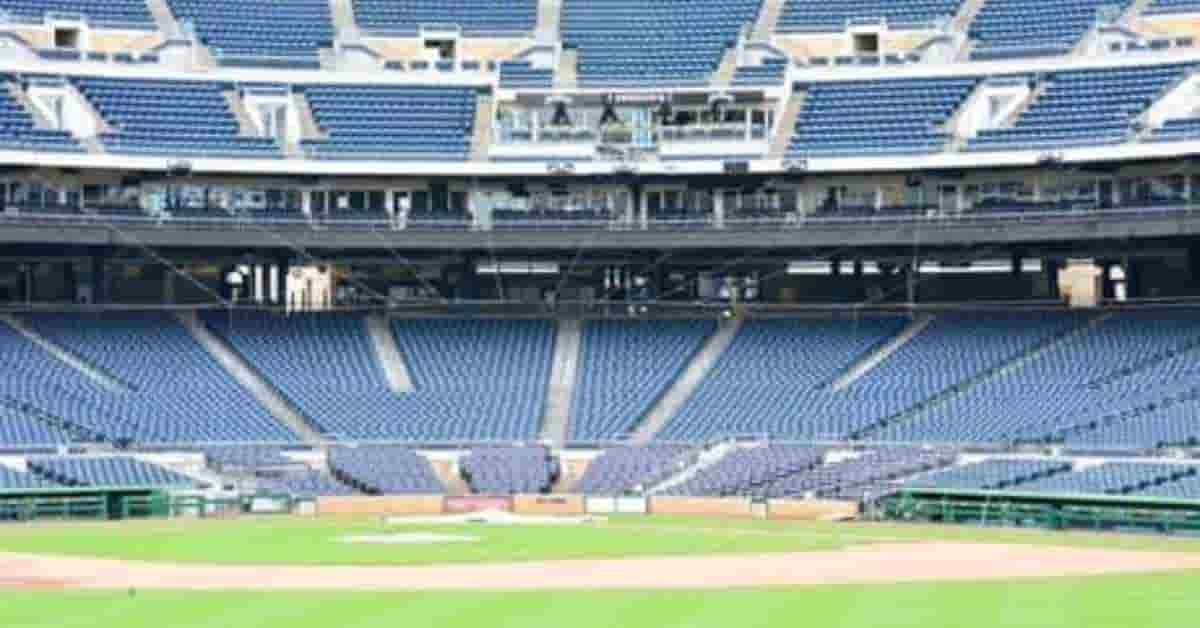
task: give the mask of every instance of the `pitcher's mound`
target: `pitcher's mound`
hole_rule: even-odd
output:
[[[401,533],[397,534],[378,534],[345,536],[338,538],[339,542],[353,544],[383,544],[387,545],[396,544],[432,544],[455,543],[469,543],[478,542],[480,538],[471,536],[428,533]]]

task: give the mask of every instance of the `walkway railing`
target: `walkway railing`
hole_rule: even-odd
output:
[[[750,218],[729,217],[719,221],[712,216],[673,219],[654,218],[630,221],[623,217],[608,219],[491,219],[490,226],[468,219],[385,218],[373,219],[251,217],[247,216],[175,217],[128,214],[102,214],[59,212],[47,210],[0,212],[0,225],[122,227],[195,230],[362,231],[388,232],[395,231],[678,231],[682,232],[711,231],[729,232],[792,229],[858,229],[870,226],[899,226],[970,227],[974,226],[1091,223],[1101,221],[1136,221],[1192,215],[1197,208],[1194,204],[1100,209],[1000,211],[996,210],[948,214],[886,213],[850,216],[785,214]]]

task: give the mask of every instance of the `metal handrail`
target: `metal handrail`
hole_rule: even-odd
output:
[[[795,214],[757,218],[726,218],[719,222],[712,216],[694,219],[654,219],[629,221],[624,216],[611,219],[502,220],[492,219],[492,230],[570,230],[585,229],[608,230],[708,230],[731,231],[786,227],[798,229],[829,228],[854,228],[883,225],[929,225],[947,227],[980,225],[1088,222],[1192,214],[1196,208],[1191,204],[1101,209],[1093,208],[1068,210],[967,213],[952,214],[934,213],[929,214],[909,213],[895,215],[881,214],[848,217],[836,216],[806,216]],[[302,218],[263,218],[244,216],[180,217],[91,214],[21,213],[14,214],[0,213],[0,224],[19,225],[37,225],[102,226],[106,224],[145,227],[195,229],[251,226],[255,228],[274,227],[317,231],[331,229],[396,231],[428,228],[443,229],[482,230],[483,226],[472,220]]]

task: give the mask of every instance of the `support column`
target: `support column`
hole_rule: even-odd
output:
[[[712,192],[713,198],[714,216],[715,226],[720,229],[724,228],[725,220],[724,194],[722,189],[714,189]]]
[[[175,273],[168,269],[164,269],[163,276],[163,303],[167,305],[172,305],[177,303],[175,279]]]
[[[108,303],[110,292],[108,282],[108,277],[107,258],[104,254],[95,255],[91,258],[93,291],[92,296],[94,303],[101,304]]]

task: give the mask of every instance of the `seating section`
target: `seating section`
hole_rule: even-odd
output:
[[[334,447],[329,450],[328,465],[333,474],[345,483],[369,494],[381,495],[434,494],[443,493],[444,489],[427,459],[408,448],[387,446],[365,446],[361,447]]]
[[[647,445],[609,448],[590,462],[584,474],[576,483],[573,492],[590,495],[617,495],[640,487],[648,491],[651,482],[662,479],[673,470],[671,465],[687,452],[689,447],[681,445]]]
[[[848,368],[901,331],[907,321],[898,317],[753,321],[746,323],[696,392],[657,436],[665,440],[698,439],[734,434],[768,434],[776,438],[807,440],[840,440],[850,437],[876,438],[887,441],[927,441],[932,439],[894,437],[887,425],[935,397],[1024,356],[1036,348],[1078,327],[1087,320],[1083,316],[1057,313],[1044,315],[998,314],[941,316],[860,379],[842,390],[832,390],[831,385]]]
[[[259,491],[271,493],[284,493],[299,497],[336,496],[347,496],[360,494],[351,487],[339,481],[331,475],[327,473],[310,469],[292,470],[257,477],[257,487]]]
[[[427,160],[464,160],[469,156],[476,104],[475,93],[471,88],[425,86],[312,85],[302,88],[318,125],[327,137],[306,140],[302,143],[312,156],[319,158],[373,158]]]
[[[1063,55],[1069,53],[1096,20],[1101,9],[1112,5],[1123,11],[1131,0],[1119,0],[1115,2],[1108,0],[986,0],[969,27],[968,34],[977,46],[972,52],[972,59],[998,59],[1037,56]]]
[[[942,313],[853,380],[838,380],[904,331],[911,320],[901,315],[870,315],[747,320],[681,408],[655,436],[658,443],[707,442],[734,436],[805,442],[857,440],[876,443],[1011,444],[1064,444],[1070,453],[1200,446],[1200,318],[1191,307],[1100,312]],[[295,315],[212,312],[201,316],[320,432],[334,440],[430,443],[533,442],[538,436],[547,401],[554,346],[553,326],[546,320],[456,319],[395,319],[390,326],[414,384],[413,392],[393,393],[360,314]],[[30,331],[73,358],[66,362],[4,324],[0,334],[0,450],[43,450],[85,441],[204,449],[213,468],[288,467],[303,444],[223,369],[174,317],[164,313],[65,314],[36,313],[19,316]],[[580,443],[626,438],[716,330],[712,320],[586,321],[571,409],[569,440]],[[363,491],[380,490],[387,475],[418,476],[406,465],[423,461],[409,450],[345,450],[346,465],[362,457],[383,476],[345,469]],[[676,455],[639,448],[609,452],[595,468],[598,483],[624,486],[630,472],[643,481],[654,461]],[[878,459],[872,466],[921,464],[925,450],[895,450],[896,459]],[[786,487],[788,491],[840,493],[847,482]],[[892,477],[858,479],[849,463],[840,476],[887,484]]]
[[[756,21],[762,0],[660,0],[650,3],[633,0],[563,0],[560,28],[564,46],[578,49],[578,81],[581,86],[612,85],[681,85],[706,83],[718,67],[725,52],[737,42],[740,30]]]
[[[196,484],[193,479],[157,465],[134,458],[109,456],[93,457],[56,456],[29,458],[28,465],[31,471],[55,483],[68,486],[122,487],[190,487]]]
[[[332,46],[335,34],[328,0],[257,0],[251,3],[240,0],[166,0],[176,18],[193,24],[200,39],[222,65],[263,65],[300,68],[319,68],[318,50]]]
[[[554,76],[554,70],[547,68],[534,68],[531,62],[525,61],[504,61],[499,64],[500,76],[500,87],[510,89],[527,88],[534,89],[549,88],[553,86]]]
[[[938,19],[952,17],[958,12],[961,0],[834,0],[819,2],[812,0],[786,0],[776,28],[777,32],[841,32],[851,23],[877,23],[884,19],[890,29],[930,27]]]
[[[225,86],[219,83],[202,81],[142,80],[89,77],[76,77],[73,82],[113,129],[98,136],[106,150],[113,153],[202,156],[282,157],[280,149],[274,140],[268,138],[239,136],[239,123],[230,110],[223,93]]]
[[[123,383],[124,390],[109,389],[4,326],[0,326],[0,340],[14,365],[0,384],[0,397],[23,416],[56,426],[33,435],[61,442],[65,432],[73,432],[72,439],[170,443],[259,441],[278,442],[291,441],[297,438],[233,381],[178,323],[169,316],[155,313],[90,316],[62,314],[42,314],[25,317],[26,323],[38,333],[85,362]],[[35,429],[26,421],[26,429]]]
[[[1071,462],[1063,460],[990,459],[985,461],[953,467],[918,477],[906,483],[907,488],[936,488],[956,490],[1020,490],[1020,485],[1071,471]]]
[[[537,20],[537,0],[353,0],[355,19],[360,28],[375,33],[415,38],[421,25],[457,25],[464,36],[495,37],[522,37],[531,35],[535,29]]]
[[[478,494],[503,495],[523,493],[524,494],[547,493],[558,475],[558,463],[547,450],[540,447],[514,447],[510,448],[491,447],[474,449],[459,459],[459,466],[463,477],[473,491]]]
[[[61,152],[83,152],[83,148],[68,132],[57,130],[37,128],[34,119],[21,103],[17,102],[9,91],[9,84],[14,78],[7,75],[0,75],[0,141],[0,148],[15,150],[31,150]]]
[[[361,316],[337,314],[284,317],[264,314],[236,316],[232,322],[224,315],[206,316],[205,321],[220,334],[320,430],[333,438],[435,442],[494,440],[531,440],[536,438],[545,401],[553,347],[552,328],[548,322],[524,320],[397,320],[392,327],[417,390],[402,395],[390,391]]]
[[[0,466],[0,491],[34,489],[51,488],[60,486],[52,481],[33,473],[18,471],[5,466]]]
[[[70,434],[63,429],[39,420],[18,409],[18,402],[7,399],[0,392],[0,449],[17,450],[31,448],[40,448],[70,443],[72,439]],[[8,344],[0,343],[0,350]]]
[[[890,493],[897,488],[899,481],[915,474],[942,467],[953,462],[955,456],[948,451],[902,447],[898,448],[887,448],[865,451],[859,455],[820,465],[804,472],[789,475],[772,482],[761,490],[760,496],[772,498],[814,495],[819,497],[860,500],[869,498],[874,499]]]
[[[285,456],[282,448],[275,446],[247,445],[243,446],[212,446],[203,448],[208,466],[218,471],[246,470],[251,471],[260,469],[297,466],[301,464]]]
[[[1196,475],[1190,475],[1177,480],[1163,483],[1134,492],[1133,495],[1140,497],[1152,497],[1172,499],[1200,500],[1200,474]]]
[[[1070,71],[1055,73],[1048,77],[1045,89],[1011,127],[982,130],[969,144],[970,149],[980,150],[1044,148],[1121,143],[1131,139],[1133,121],[1183,76],[1188,66],[1179,64],[1145,67]]]
[[[1153,141],[1177,141],[1195,139],[1200,136],[1200,117],[1188,117],[1186,118],[1176,118],[1166,120],[1161,127],[1155,130],[1151,138]]]
[[[708,337],[716,331],[716,322],[709,320],[682,321],[589,321],[584,325],[579,367],[569,424],[570,441],[589,441],[620,438],[631,433],[639,422],[684,370]]]
[[[40,23],[47,14],[52,13],[84,16],[90,26],[96,27],[146,30],[155,29],[155,24],[145,0],[108,0],[104,2],[97,2],[90,0],[0,0],[0,10],[5,12],[22,21]]]
[[[748,66],[737,66],[731,83],[736,86],[775,85],[782,83],[786,75],[789,60],[781,57],[770,57],[762,60],[761,64]]]
[[[957,442],[1067,441],[1075,445],[1125,445],[1151,447],[1164,442],[1182,442],[1200,436],[1200,426],[1191,425],[1188,412],[1200,407],[1200,402],[1182,397],[1199,383],[1190,350],[1200,347],[1200,322],[1192,310],[1165,310],[1149,312],[1112,314],[1008,372],[972,387],[933,409],[884,431],[881,438],[909,441],[931,440]],[[1173,397],[1174,403],[1162,402]]]
[[[1198,468],[1186,465],[1154,463],[1105,463],[1097,466],[1074,472],[1057,474],[1019,485],[1018,490],[1026,492],[1061,494],[1101,494],[1120,495],[1136,493],[1187,477],[1195,477]]]
[[[1196,0],[1152,0],[1146,8],[1140,13],[1143,15],[1163,15],[1183,13],[1200,13],[1200,1]]]
[[[941,152],[947,145],[952,135],[942,127],[968,97],[979,80],[974,77],[955,77],[813,83],[799,88],[807,89],[807,96],[796,122],[795,131],[788,148],[789,155],[886,154]]]
[[[710,466],[701,469],[685,481],[667,489],[664,494],[675,495],[714,496],[743,495],[764,492],[767,487],[783,478],[810,470],[821,463],[824,453],[823,449],[807,446],[779,445],[765,445],[736,449]]]

